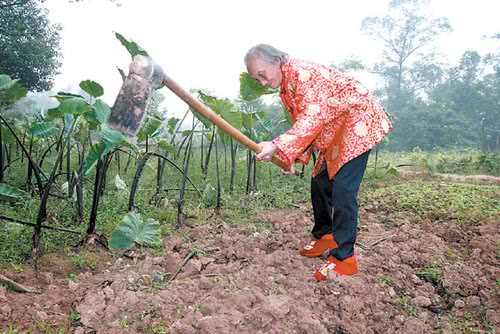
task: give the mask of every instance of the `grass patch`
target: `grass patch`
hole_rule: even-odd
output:
[[[407,182],[399,183],[378,188],[368,188],[363,195],[364,202],[371,202],[379,206],[386,207],[396,210],[409,210],[419,215],[428,217],[435,220],[440,220],[455,221],[459,223],[474,223],[489,217],[497,217],[500,213],[500,187],[491,185],[480,185],[461,183],[442,182],[419,180],[413,180]]]

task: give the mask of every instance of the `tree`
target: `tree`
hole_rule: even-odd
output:
[[[47,15],[47,11],[40,1],[33,0],[21,1],[0,0],[0,73],[19,79],[22,85],[30,90],[38,91],[50,89],[60,64],[59,60],[61,55],[59,46],[60,38],[59,32],[62,28],[58,25],[51,24]]]
[[[434,38],[441,33],[450,31],[451,27],[446,17],[431,19],[420,12],[425,1],[419,0],[391,0],[389,7],[389,14],[383,17],[366,17],[362,23],[362,30],[367,34],[375,37],[383,42],[385,47],[382,61],[375,65],[373,71],[382,75],[386,78],[386,96],[392,97],[398,108],[402,107],[408,94],[413,95],[418,92],[414,88],[427,85],[421,82],[429,78],[429,74],[436,74],[436,69],[432,66],[435,61],[435,55],[431,52],[426,52],[425,48],[430,45]],[[418,55],[418,60],[414,67],[412,60]],[[432,75],[433,81],[436,77]]]

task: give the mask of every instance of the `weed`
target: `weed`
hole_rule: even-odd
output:
[[[122,329],[126,329],[130,327],[130,321],[126,315],[124,318],[119,321],[119,324]]]
[[[145,333],[148,334],[167,334],[167,331],[165,326],[163,325],[155,325],[153,326],[147,326],[145,329]]]
[[[380,282],[392,287],[393,285],[394,287],[396,283],[395,282],[391,277],[387,275],[384,275],[379,278],[379,282]]]
[[[72,325],[77,325],[80,321],[81,317],[80,313],[76,312],[77,311],[72,310],[70,314],[68,314],[68,319]]]
[[[78,279],[78,275],[73,273],[72,273],[68,276],[70,277],[65,278],[66,283],[67,282],[72,281],[76,281]]]
[[[417,309],[409,300],[407,296],[402,296],[397,300],[396,304],[399,309],[407,315],[412,317],[416,317],[417,315]]]
[[[435,263],[430,267],[425,267],[420,270],[416,275],[421,278],[423,278],[430,282],[434,285],[437,286],[441,284],[442,282],[442,268],[436,263]]]
[[[176,313],[179,318],[183,318],[185,317],[185,313],[184,308],[181,304],[177,304],[176,307]]]
[[[7,331],[3,331],[2,334],[30,334],[32,333],[32,329],[28,329],[28,330],[21,333],[19,329],[15,328],[12,324],[9,324],[8,327]]]

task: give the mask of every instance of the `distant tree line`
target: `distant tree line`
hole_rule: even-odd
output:
[[[377,93],[382,99],[385,107],[394,120],[394,129],[388,138],[387,146],[391,151],[411,150],[417,147],[424,150],[430,150],[440,148],[478,148],[486,152],[500,152],[500,52],[482,55],[475,51],[465,51],[458,65],[449,67],[439,63],[438,54],[431,48],[433,40],[440,34],[451,31],[451,26],[445,17],[433,19],[421,13],[421,7],[425,2],[416,0],[395,0],[390,3],[389,14],[384,17],[366,17],[362,24],[362,31],[384,43],[383,59],[371,68],[365,68],[357,61],[348,61],[343,64],[345,68],[362,69],[381,75],[384,80],[384,85]],[[489,38],[500,39],[498,32]]]

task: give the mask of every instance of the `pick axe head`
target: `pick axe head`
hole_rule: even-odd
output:
[[[114,104],[112,108],[108,123],[111,128],[115,129],[127,134],[136,136],[144,120],[145,113],[150,103],[153,91],[161,86],[164,78],[164,73],[160,66],[154,63],[150,57],[136,55],[129,67],[129,73],[124,81]]]

